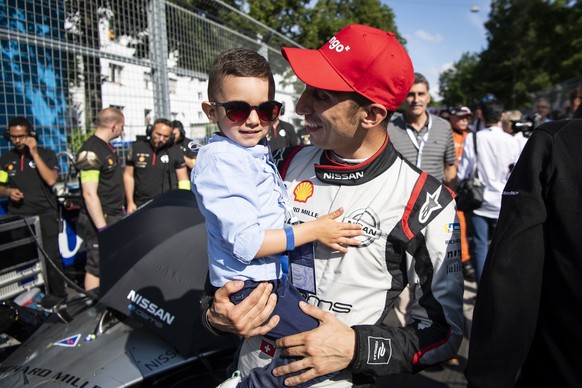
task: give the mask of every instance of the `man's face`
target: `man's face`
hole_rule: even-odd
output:
[[[356,153],[360,147],[360,142],[358,138],[359,119],[358,114],[366,114],[362,108],[358,111],[354,110],[355,103],[351,98],[350,94],[317,89],[307,85],[296,106],[296,112],[305,116],[305,128],[310,137],[311,144],[323,149],[332,150],[337,154],[346,158],[357,158]]]
[[[168,141],[172,134],[172,130],[170,126],[163,123],[158,123],[153,128],[150,142],[155,149],[159,149],[163,147]]]
[[[14,146],[17,151],[22,152],[26,150],[28,146],[27,147],[27,142],[29,135],[29,131],[27,127],[18,125],[19,126],[15,126],[9,127],[9,132],[10,140]]]
[[[449,119],[450,122],[453,129],[456,129],[460,131],[466,131],[469,125],[470,117],[469,115],[459,116],[455,115],[451,115]]]
[[[550,112],[550,106],[548,102],[544,101],[538,101],[536,104],[535,108],[535,112],[541,116],[545,118]]]
[[[115,125],[114,133],[114,137],[112,138],[117,138],[123,135],[124,131],[125,118],[122,118],[120,122]]]
[[[408,118],[417,118],[425,114],[427,107],[431,100],[429,92],[425,83],[415,83],[412,87],[406,97],[404,104],[405,116]]]
[[[181,133],[179,129],[180,128],[174,128],[173,127],[172,132],[174,136],[175,141],[178,142],[181,140]]]
[[[203,108],[210,120],[217,123],[222,133],[234,142],[246,147],[252,147],[256,145],[267,135],[271,122],[267,121],[261,120],[256,109],[251,109],[249,116],[245,119],[238,121],[234,121],[228,118],[226,114],[226,108],[222,106],[204,104]],[[213,102],[224,103],[238,101],[242,101],[247,103],[252,106],[257,106],[272,99],[269,93],[269,82],[265,79],[250,77],[227,77],[223,81],[219,92]]]

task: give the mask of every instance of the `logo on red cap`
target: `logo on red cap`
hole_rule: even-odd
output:
[[[282,48],[283,55],[289,62],[296,75],[305,83],[313,87],[326,90],[349,92],[354,91],[372,101],[383,105],[390,111],[396,110],[405,99],[414,81],[414,70],[409,56],[393,34],[368,26],[356,24],[347,25],[318,50],[311,50],[295,48]]]

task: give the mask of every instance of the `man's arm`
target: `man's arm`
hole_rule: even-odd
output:
[[[463,279],[460,270],[460,248],[454,235],[456,216],[453,200],[446,207],[424,230],[424,244],[411,244],[417,247],[413,253],[416,263],[407,276],[414,282],[419,291],[411,302],[410,315],[414,321],[405,327],[392,327],[381,323],[372,325],[357,325],[349,327],[330,314],[320,311],[314,306],[302,306],[303,311],[320,321],[319,328],[280,339],[276,342],[283,354],[303,358],[287,365],[276,368],[273,373],[280,376],[306,369],[302,374],[285,379],[286,386],[294,386],[319,376],[346,369],[356,373],[378,376],[391,374],[416,372],[426,367],[449,359],[455,356],[463,336]],[[374,349],[386,349],[380,353]],[[416,275],[417,270],[425,276]],[[443,312],[436,315],[435,311]]]
[[[136,210],[136,205],[134,201],[134,193],[135,185],[134,172],[134,168],[132,165],[126,164],[123,175],[123,179],[126,199],[127,205],[127,213],[130,214]]]
[[[176,169],[176,174],[178,182],[178,185],[179,189],[190,190],[190,181],[189,179],[186,165],[183,166],[183,167]]]
[[[187,157],[189,156],[184,155],[184,160],[186,165],[190,170],[193,169],[195,161],[195,159],[193,158]]]
[[[35,138],[31,136],[27,136],[23,141],[28,148],[31,155],[36,165],[36,168],[41,178],[47,185],[51,187],[57,182],[58,176],[58,171],[50,169],[40,155],[38,151],[37,142]]]
[[[457,169],[456,165],[452,164],[454,165],[449,165],[445,166],[444,171],[444,184],[453,190],[455,190],[457,185]]]
[[[259,284],[241,303],[234,305],[228,297],[243,288],[244,282],[240,281],[232,281],[227,283],[215,292],[213,303],[209,306],[208,310],[202,310],[202,314],[203,318],[212,328],[222,332],[228,332],[238,334],[244,337],[251,337],[259,335],[265,335],[277,325],[280,319],[277,315],[273,316],[265,325],[263,325],[272,313],[276,304],[276,294],[272,293],[272,284],[267,282]]]
[[[106,221],[103,212],[101,204],[100,199],[97,193],[98,191],[98,181],[90,180],[83,180],[83,173],[90,173],[96,171],[81,171],[81,182],[83,197],[87,211],[96,228],[99,230],[106,227]]]

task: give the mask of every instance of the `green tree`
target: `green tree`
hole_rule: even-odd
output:
[[[580,29],[582,18],[582,1],[553,0],[493,0],[488,21],[486,23],[488,47],[483,51],[475,56],[477,62],[467,67],[467,58],[463,57],[454,65],[455,70],[441,74],[441,90],[448,94],[445,98],[456,99],[462,96],[468,98],[467,103],[487,92],[492,93],[502,100],[507,107],[519,109],[530,107],[533,93],[579,75],[582,67],[582,35]]]

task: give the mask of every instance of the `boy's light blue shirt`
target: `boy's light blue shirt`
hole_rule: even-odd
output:
[[[196,196],[199,207],[205,219],[208,238],[209,272],[212,285],[218,287],[231,280],[244,280],[251,279],[256,281],[277,279],[281,277],[280,254],[258,259],[254,259],[264,239],[266,229],[280,229],[284,227],[285,215],[286,190],[273,162],[265,139],[253,147],[244,147],[222,135],[214,134],[210,139],[208,144],[200,149],[191,175],[192,189]]]

